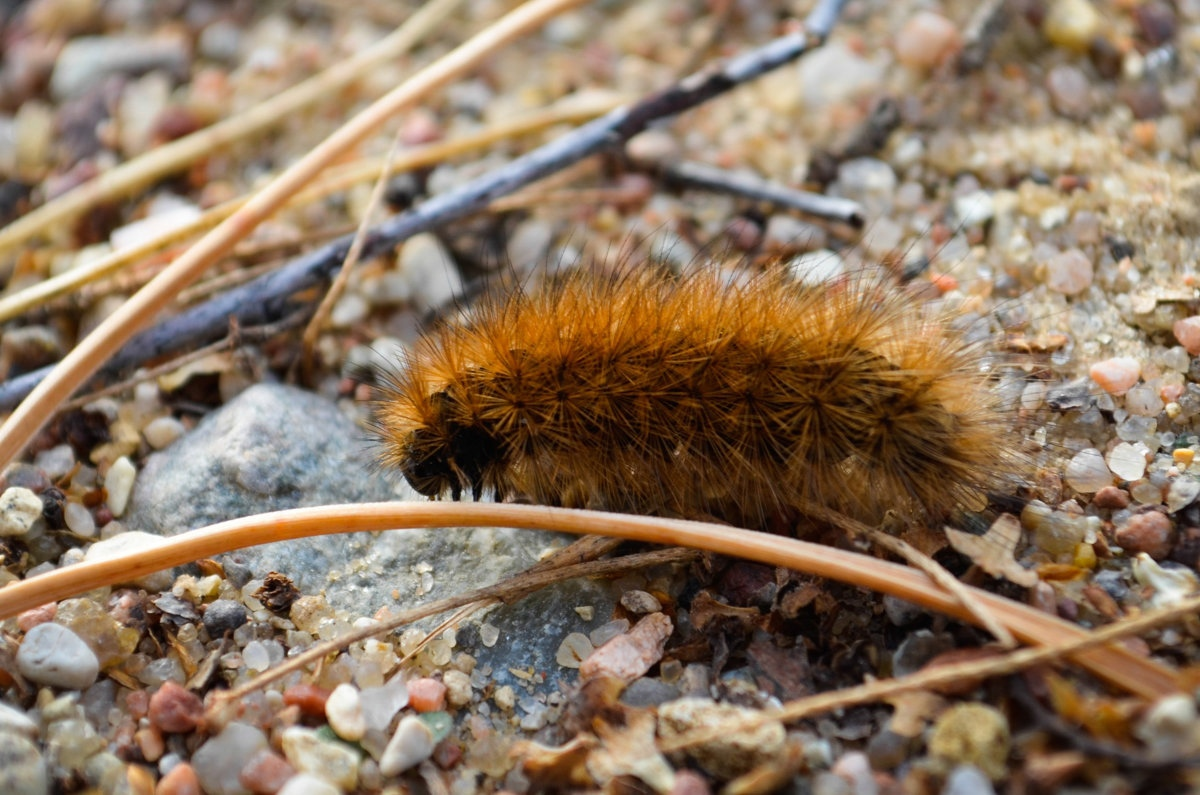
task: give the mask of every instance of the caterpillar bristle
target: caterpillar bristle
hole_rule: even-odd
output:
[[[398,468],[418,492],[431,496],[515,495],[541,503],[690,517],[715,517],[744,526],[765,527],[806,508],[837,511],[863,521],[878,522],[890,511],[915,521],[938,520],[979,501],[1009,467],[1004,441],[1007,425],[984,389],[979,346],[965,342],[886,279],[862,275],[819,286],[798,282],[781,269],[743,277],[713,266],[673,279],[646,269],[602,276],[580,269],[543,284],[483,299],[462,321],[442,323],[424,337],[382,387],[375,418],[385,464]]]

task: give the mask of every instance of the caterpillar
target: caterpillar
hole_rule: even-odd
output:
[[[762,529],[795,512],[819,507],[875,523],[891,512],[916,521],[945,517],[965,505],[976,505],[1005,469],[1007,422],[988,396],[980,366],[982,352],[881,277],[859,275],[816,286],[794,278],[781,268],[745,277],[714,267],[667,279],[651,268],[604,275],[579,269],[540,285],[482,299],[463,320],[440,323],[419,341],[397,369],[383,378],[374,417],[383,464],[397,468],[419,493],[432,497],[519,497],[539,503],[691,517],[707,516]]]

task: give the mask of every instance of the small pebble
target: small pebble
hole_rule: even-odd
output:
[[[217,599],[206,606],[203,616],[203,623],[211,639],[219,639],[241,627],[248,620],[248,613],[245,607],[238,601],[231,599]]]
[[[967,764],[956,766],[947,777],[940,795],[994,795],[995,789],[988,777],[977,766]]]
[[[129,497],[132,491],[137,472],[132,462],[125,456],[121,456],[110,466],[103,482],[108,495],[107,504],[114,517],[121,517],[127,506]]]
[[[155,789],[155,795],[203,795],[199,780],[194,768],[186,762],[181,762],[170,769],[159,781]]]
[[[450,706],[460,708],[470,703],[472,696],[472,689],[469,674],[455,669],[448,669],[443,674],[443,681],[446,686],[447,701]]]
[[[1144,475],[1146,468],[1145,448],[1140,444],[1134,444],[1123,442],[1114,447],[1106,457],[1106,462],[1111,472],[1119,478],[1126,481],[1135,481]]]
[[[1117,528],[1114,537],[1115,543],[1125,549],[1130,556],[1144,552],[1158,562],[1168,557],[1177,539],[1177,532],[1168,517],[1159,510],[1148,510],[1131,516],[1126,523]]]
[[[445,706],[446,686],[440,681],[426,677],[407,681],[408,699],[408,705],[417,712],[433,712],[442,710]]]
[[[1089,370],[1089,374],[1093,381],[1108,393],[1115,395],[1123,395],[1138,382],[1141,374],[1141,364],[1138,359],[1131,357],[1114,357],[1093,364]]]
[[[1100,451],[1093,448],[1088,448],[1077,453],[1068,464],[1064,474],[1064,478],[1070,487],[1081,493],[1093,493],[1107,486],[1112,485],[1112,475]]]
[[[1061,64],[1051,69],[1046,78],[1046,86],[1054,108],[1060,115],[1077,120],[1085,119],[1092,111],[1089,80],[1082,70],[1072,64]]]
[[[0,791],[8,795],[46,795],[50,792],[46,765],[36,745],[24,735],[12,732],[0,732],[0,758],[3,762],[0,766]]]
[[[1173,333],[1178,342],[1184,347],[1190,356],[1200,356],[1200,316],[1190,316],[1174,322]]]
[[[443,307],[456,296],[462,294],[463,284],[459,272],[450,254],[436,236],[428,232],[413,236],[403,243],[397,268],[409,281],[414,303],[420,311]]]
[[[297,771],[318,776],[346,791],[352,791],[357,787],[360,756],[358,752],[343,743],[325,741],[315,730],[296,726],[284,730],[282,740],[282,751],[287,760]]]
[[[23,676],[35,682],[70,690],[83,690],[95,682],[99,672],[99,662],[95,654],[79,636],[67,628],[55,623],[44,623],[35,627],[26,634],[16,655],[18,669]]]
[[[955,24],[942,15],[928,11],[919,11],[904,23],[895,38],[894,49],[897,61],[912,69],[926,71],[938,66],[961,49],[962,39]]]
[[[22,632],[27,632],[35,626],[52,621],[57,613],[57,603],[51,602],[27,610],[18,615],[17,619],[17,623]]]
[[[28,489],[21,487],[10,487],[0,494],[0,537],[24,536],[42,516],[43,506],[42,499]]]
[[[36,737],[38,733],[38,725],[22,711],[6,703],[0,702],[0,732],[14,732],[32,738]]]
[[[80,503],[72,502],[67,502],[64,507],[63,516],[66,527],[74,534],[83,538],[93,538],[96,533],[96,523],[91,511]]]
[[[634,615],[643,615],[662,611],[662,604],[650,593],[640,590],[630,590],[622,594],[620,601],[621,606]]]
[[[1051,0],[1042,23],[1043,33],[1052,44],[1079,53],[1085,53],[1100,30],[1101,20],[1100,14],[1088,0]]]
[[[1126,508],[1130,503],[1130,496],[1128,492],[1123,489],[1111,485],[1107,485],[1096,491],[1092,501],[1092,504],[1099,508],[1107,510],[1118,510]]]
[[[240,771],[239,782],[250,791],[256,793],[273,793],[279,791],[282,786],[296,774],[296,770],[280,755],[269,749],[263,749],[250,758]]]
[[[338,736],[345,740],[353,742],[360,740],[365,733],[366,727],[360,694],[357,688],[347,683],[343,683],[334,688],[325,704],[325,712],[330,726]]]
[[[341,795],[341,791],[333,784],[313,774],[301,773],[288,780],[275,795]]]
[[[37,453],[34,459],[34,464],[37,468],[42,470],[50,481],[56,481],[62,478],[71,471],[76,462],[74,452],[69,444],[62,444]]]
[[[164,416],[155,419],[148,423],[142,430],[143,435],[150,446],[156,450],[160,450],[168,446],[186,432],[184,424],[174,417]]]
[[[1192,504],[1200,494],[1200,480],[1185,476],[1174,480],[1168,489],[1166,504],[1169,511],[1174,513]]]
[[[431,728],[419,718],[413,715],[408,715],[401,719],[379,762],[380,771],[386,776],[398,775],[432,756],[436,743],[435,736]]]
[[[239,773],[251,758],[268,747],[267,736],[259,729],[242,722],[230,722],[218,735],[210,738],[193,753],[191,763],[206,795],[243,795],[247,791],[239,781]]]
[[[556,652],[556,662],[562,667],[572,669],[578,669],[582,663],[593,652],[595,647],[587,635],[577,632],[572,632],[565,637]]]
[[[1066,295],[1077,295],[1091,286],[1094,276],[1094,269],[1091,259],[1083,252],[1075,247],[1052,255],[1046,263],[1045,283],[1053,291]]]
[[[202,700],[196,695],[172,681],[167,681],[158,689],[150,699],[148,717],[152,725],[167,733],[183,733],[192,731],[203,722],[204,708]]]
[[[408,695],[406,687],[397,679],[383,686],[363,688],[360,697],[365,722],[368,730],[385,731],[395,714],[408,704]]]

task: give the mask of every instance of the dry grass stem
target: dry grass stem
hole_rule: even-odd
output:
[[[652,517],[564,509],[530,505],[434,502],[426,503],[377,503],[297,509],[232,520],[170,538],[133,556],[81,563],[0,589],[0,618],[11,617],[29,608],[195,560],[250,546],[337,532],[469,526],[499,526],[625,538],[671,546],[683,546],[763,562],[889,594],[967,622],[977,620],[957,599],[933,584],[925,574],[903,566],[814,543],[720,525]],[[1178,692],[1182,686],[1178,674],[1119,645],[1107,645],[1072,653],[1071,660],[1118,688],[1151,699]],[[1089,633],[1073,624],[993,594],[973,589],[969,592],[1020,641],[1037,647],[1085,639]]]

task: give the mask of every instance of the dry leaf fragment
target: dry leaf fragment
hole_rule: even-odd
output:
[[[1039,581],[1036,573],[1021,566],[1015,559],[1014,554],[1021,537],[1021,527],[1018,519],[1010,514],[1002,514],[983,536],[978,536],[949,527],[945,528],[947,538],[954,549],[964,555],[990,575],[1003,578],[1023,587],[1033,587]]]
[[[627,724],[621,728],[597,720],[594,727],[602,743],[587,756],[586,770],[596,782],[602,786],[621,776],[633,776],[659,793],[670,793],[674,786],[675,775],[671,766],[658,750],[655,740],[656,720],[651,712],[630,710],[627,714]]]
[[[588,773],[585,765],[588,756],[598,743],[597,739],[589,734],[579,734],[562,746],[550,747],[531,741],[516,741],[511,750],[512,757],[520,760],[522,770],[530,779],[537,790],[570,788],[583,788],[595,786],[596,782]]]

